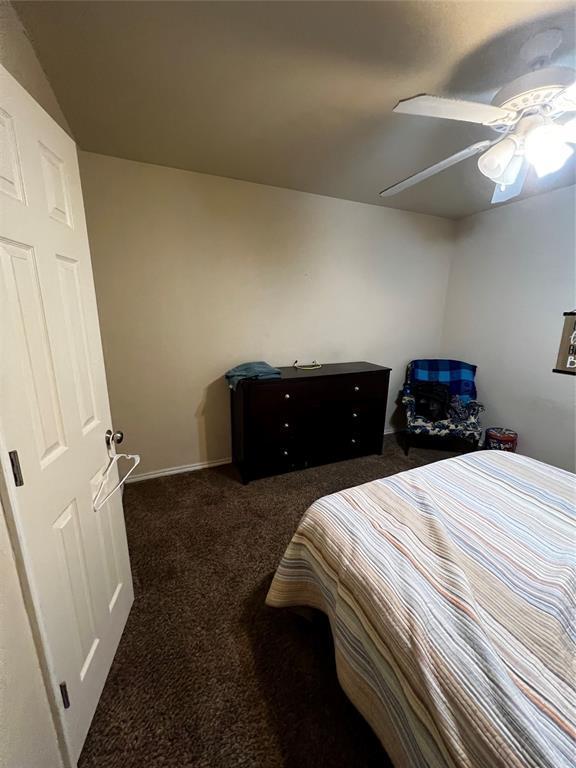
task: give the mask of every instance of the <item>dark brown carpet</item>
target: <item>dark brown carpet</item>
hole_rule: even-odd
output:
[[[386,438],[383,455],[358,459],[240,485],[229,466],[128,485],[124,501],[136,599],[79,763],[80,768],[387,768],[388,760],[375,736],[341,691],[336,678],[330,636],[326,621],[310,623],[289,612],[267,608],[263,602],[274,570],[304,511],[317,497],[448,456],[444,453],[414,448],[406,459],[393,438]]]

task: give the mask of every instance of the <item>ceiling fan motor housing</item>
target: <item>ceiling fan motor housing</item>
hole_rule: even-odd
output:
[[[501,88],[492,100],[492,104],[515,112],[538,111],[545,110],[559,94],[575,82],[575,71],[566,67],[550,67],[543,69],[535,70],[515,79]],[[508,124],[492,125],[491,127],[498,132],[506,132],[510,129]]]

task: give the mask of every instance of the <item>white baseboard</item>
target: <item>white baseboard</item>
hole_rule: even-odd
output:
[[[219,466],[231,463],[232,458],[219,459],[195,463],[190,465],[185,465],[174,467],[165,468],[160,470],[136,474],[130,476],[126,483],[132,483],[150,479],[160,478],[166,476],[195,471],[207,468]]]
[[[207,468],[219,466],[231,463],[233,458],[228,457],[227,458],[198,462],[193,464],[167,468],[159,470],[131,475],[126,482],[126,484],[178,474],[195,471]],[[384,435],[394,434],[397,430],[389,428],[384,430]]]

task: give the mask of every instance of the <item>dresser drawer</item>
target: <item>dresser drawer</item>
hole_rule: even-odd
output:
[[[272,384],[253,384],[247,392],[246,405],[248,416],[252,421],[266,424],[276,422],[290,422],[290,418],[294,419],[305,410],[307,402],[306,389],[299,383],[287,383],[280,382]]]
[[[250,441],[256,444],[270,443],[275,444],[279,444],[285,441],[292,441],[296,438],[304,439],[305,435],[303,423],[296,414],[273,414],[261,420],[255,420],[250,435]]]
[[[340,432],[331,434],[323,434],[313,445],[307,456],[311,464],[320,464],[326,462],[334,462],[353,458],[359,456],[381,452],[382,446],[382,434],[378,434],[373,430],[366,432],[341,430]]]
[[[386,398],[388,389],[388,375],[372,374],[358,374],[344,376],[339,378],[330,389],[330,396],[332,400],[344,401],[354,403],[360,403],[367,400],[371,401]]]
[[[353,458],[354,456],[367,455],[381,452],[382,446],[383,434],[377,434],[374,430],[367,432],[359,432],[343,433],[333,439],[333,443],[338,456],[342,458]]]
[[[382,426],[385,413],[385,403],[381,401],[364,400],[360,402],[346,401],[336,401],[326,405],[324,419],[325,428],[330,430],[337,429],[348,429],[363,430],[377,429]]]
[[[248,454],[247,463],[252,476],[264,476],[303,468],[308,465],[308,460],[304,453],[302,446],[299,441],[283,441],[254,444]]]

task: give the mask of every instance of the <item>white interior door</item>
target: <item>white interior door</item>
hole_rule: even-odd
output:
[[[91,504],[107,461],[105,434],[111,423],[96,304],[75,143],[4,69],[0,67],[0,450],[4,487],[45,653],[47,673],[54,694],[70,761],[76,763],[133,601],[133,593],[121,498],[118,493],[97,513]],[[9,454],[16,450],[24,483],[19,486]]]

